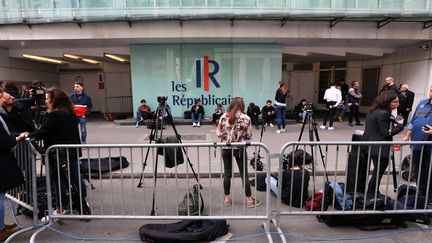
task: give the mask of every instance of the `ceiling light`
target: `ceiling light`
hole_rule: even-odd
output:
[[[66,63],[62,61],[57,59],[49,58],[35,55],[27,54],[23,54],[23,57],[36,60],[41,61],[53,63],[60,64],[64,64]]]
[[[93,64],[98,64],[99,62],[95,60],[86,58],[81,58],[82,61],[87,62]]]
[[[104,56],[118,61],[123,62],[128,62],[128,60],[122,57],[112,54],[110,54],[104,53]]]
[[[66,57],[78,60],[82,57],[76,56],[78,55],[68,54],[63,54],[64,57]]]

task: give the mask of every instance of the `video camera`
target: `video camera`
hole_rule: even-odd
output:
[[[307,106],[306,111],[311,112],[314,110],[314,106],[313,102],[308,102]]]
[[[159,104],[159,106],[165,106],[166,104],[166,102],[168,98],[167,96],[159,96],[158,95],[157,100]]]
[[[29,87],[30,88],[29,91],[32,97],[35,101],[35,104],[38,105],[44,105],[45,101],[46,88],[43,82],[38,80],[34,80]]]

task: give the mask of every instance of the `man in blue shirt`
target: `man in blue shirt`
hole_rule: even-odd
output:
[[[83,83],[77,81],[74,85],[74,92],[70,96],[74,105],[75,110],[77,119],[79,120],[81,133],[81,141],[84,145],[86,142],[87,133],[86,130],[86,126],[87,116],[91,114],[92,110],[93,107],[91,98],[84,91]]]
[[[420,101],[410,122],[407,128],[408,128],[406,135],[403,137],[403,141],[407,141],[410,139],[413,141],[432,141],[432,85],[429,90],[429,98],[424,100]],[[432,193],[432,179],[430,173],[432,145],[412,145],[413,152],[412,165],[419,190],[419,194],[423,196],[429,195],[429,199],[431,199]],[[429,180],[429,192],[427,192],[428,182]]]

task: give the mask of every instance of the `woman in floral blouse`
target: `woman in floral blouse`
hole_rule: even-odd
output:
[[[230,104],[227,112],[221,116],[217,129],[217,135],[221,140],[221,142],[227,142],[231,143],[238,142],[242,142],[252,139],[251,119],[244,113],[244,104],[243,99],[239,97],[234,97]],[[222,157],[224,164],[224,204],[227,206],[231,205],[232,201],[230,191],[232,172],[232,156],[235,156],[240,173],[245,191],[247,207],[252,208],[261,204],[261,202],[252,197],[251,189],[248,178],[247,163],[246,161],[247,157],[245,148],[222,149]]]

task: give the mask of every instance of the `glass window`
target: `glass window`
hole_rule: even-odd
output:
[[[231,5],[231,0],[208,0],[208,6],[211,7],[230,7]]]
[[[422,10],[426,8],[426,0],[405,0],[405,9],[410,10]]]
[[[286,3],[286,0],[258,0],[258,6],[261,7],[270,8],[281,7],[285,7]]]
[[[403,0],[381,0],[381,9],[395,9],[399,10],[402,9],[403,5]]]
[[[358,4],[358,8],[363,9],[377,9],[378,7],[378,1],[380,0],[361,0],[363,1],[358,1],[357,4]]]
[[[139,7],[147,7],[154,6],[154,0],[126,0],[126,7],[130,8]]]
[[[79,0],[80,5],[80,8],[110,8],[114,7],[114,0]]]
[[[182,6],[185,7],[196,7],[200,6],[201,7],[206,5],[205,0],[182,0]]]
[[[255,7],[256,5],[256,0],[244,0],[242,1],[233,1],[233,6],[238,7]]]

